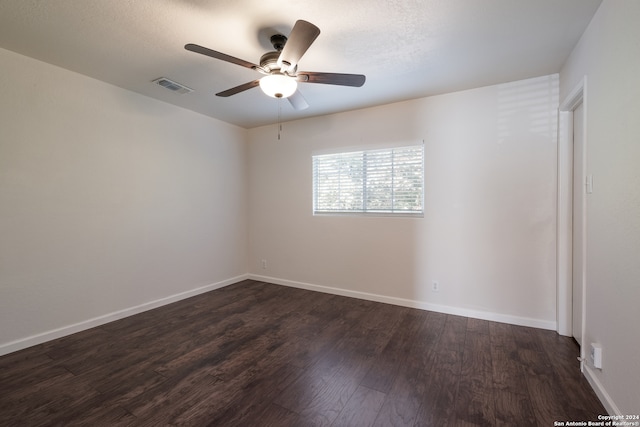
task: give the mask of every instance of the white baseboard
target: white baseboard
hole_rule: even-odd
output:
[[[98,326],[178,301],[217,289],[245,280],[249,278],[248,273],[212,284],[193,289],[128,308],[96,317],[80,322],[27,337],[6,343],[0,345],[0,356],[30,347],[39,344]]]
[[[556,330],[556,322],[468,309],[428,303],[419,301],[318,285],[253,274],[245,274],[229,279],[176,294],[73,324],[0,345],[0,356],[24,349],[39,344],[98,326],[204,293],[225,287],[244,280],[249,279],[285,286],[390,304],[395,305],[485,320],[550,330]],[[584,369],[585,376],[610,415],[622,415],[620,411],[604,388],[591,368],[585,364]]]
[[[607,411],[609,415],[613,415],[622,416],[623,414],[614,402],[601,383],[598,379],[595,373],[592,368],[585,363],[583,366],[583,373],[599,399]]]
[[[551,330],[556,330],[557,322],[483,311],[462,308],[436,304],[413,300],[357,291],[347,290],[339,288],[323,286],[259,275],[249,274],[249,279],[275,284],[297,288],[350,297],[395,305],[467,317],[478,319],[529,327]]]
[[[248,279],[303,289],[401,306],[491,321],[551,330],[556,330],[556,323],[542,320],[442,305],[357,291],[352,291],[334,287],[330,287],[252,274],[245,274],[219,282],[176,294],[76,323],[6,343],[0,345],[0,356],[101,325],[146,311],[220,288]]]

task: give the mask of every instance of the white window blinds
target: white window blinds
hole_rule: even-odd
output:
[[[313,156],[313,187],[314,213],[369,213],[392,214],[423,214],[423,192],[424,172],[423,145]]]

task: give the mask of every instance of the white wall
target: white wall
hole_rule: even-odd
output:
[[[0,258],[0,354],[59,336],[168,301],[232,281],[247,272],[246,188],[246,130],[135,94],[59,68],[0,49]]]
[[[281,141],[274,125],[249,130],[250,273],[255,277],[279,283],[478,317],[554,329],[556,320],[555,269],[556,144],[557,135],[558,75],[554,75],[345,113],[284,123]],[[399,143],[418,143],[425,140],[426,171],[426,215],[420,219],[378,217],[312,216],[311,155],[339,149],[364,148]],[[433,279],[439,281],[441,289],[437,294],[430,290]],[[265,258],[267,270],[260,265]]]
[[[561,97],[565,98],[586,74],[587,79],[586,98],[587,142],[587,174],[593,174],[594,190],[587,198],[586,338],[584,344],[599,342],[603,349],[603,370],[597,370],[587,365],[586,374],[612,412],[624,414],[640,414],[640,337],[638,333],[640,322],[640,28],[640,2],[629,0],[605,0],[563,68],[561,74]]]

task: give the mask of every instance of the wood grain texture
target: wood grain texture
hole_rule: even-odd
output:
[[[478,425],[491,425],[495,423],[495,406],[494,387],[492,379],[492,363],[490,338],[488,334],[483,332],[488,332],[488,322],[482,322],[482,328],[477,328],[479,322],[468,319],[467,328],[460,378],[455,402],[456,420]]]
[[[461,425],[475,426],[552,425],[555,420],[594,420],[605,411],[579,370],[577,343],[552,332],[419,310],[284,287],[248,280],[115,322],[0,357],[0,425],[217,426],[430,426]]]

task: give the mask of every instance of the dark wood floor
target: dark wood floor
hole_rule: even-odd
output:
[[[592,421],[605,411],[579,371],[577,346],[572,339],[558,336],[555,332],[453,316],[255,282],[247,281],[5,356],[0,358],[0,426],[80,425],[91,426],[109,425],[280,426],[433,426],[460,425],[553,426],[554,421]]]

